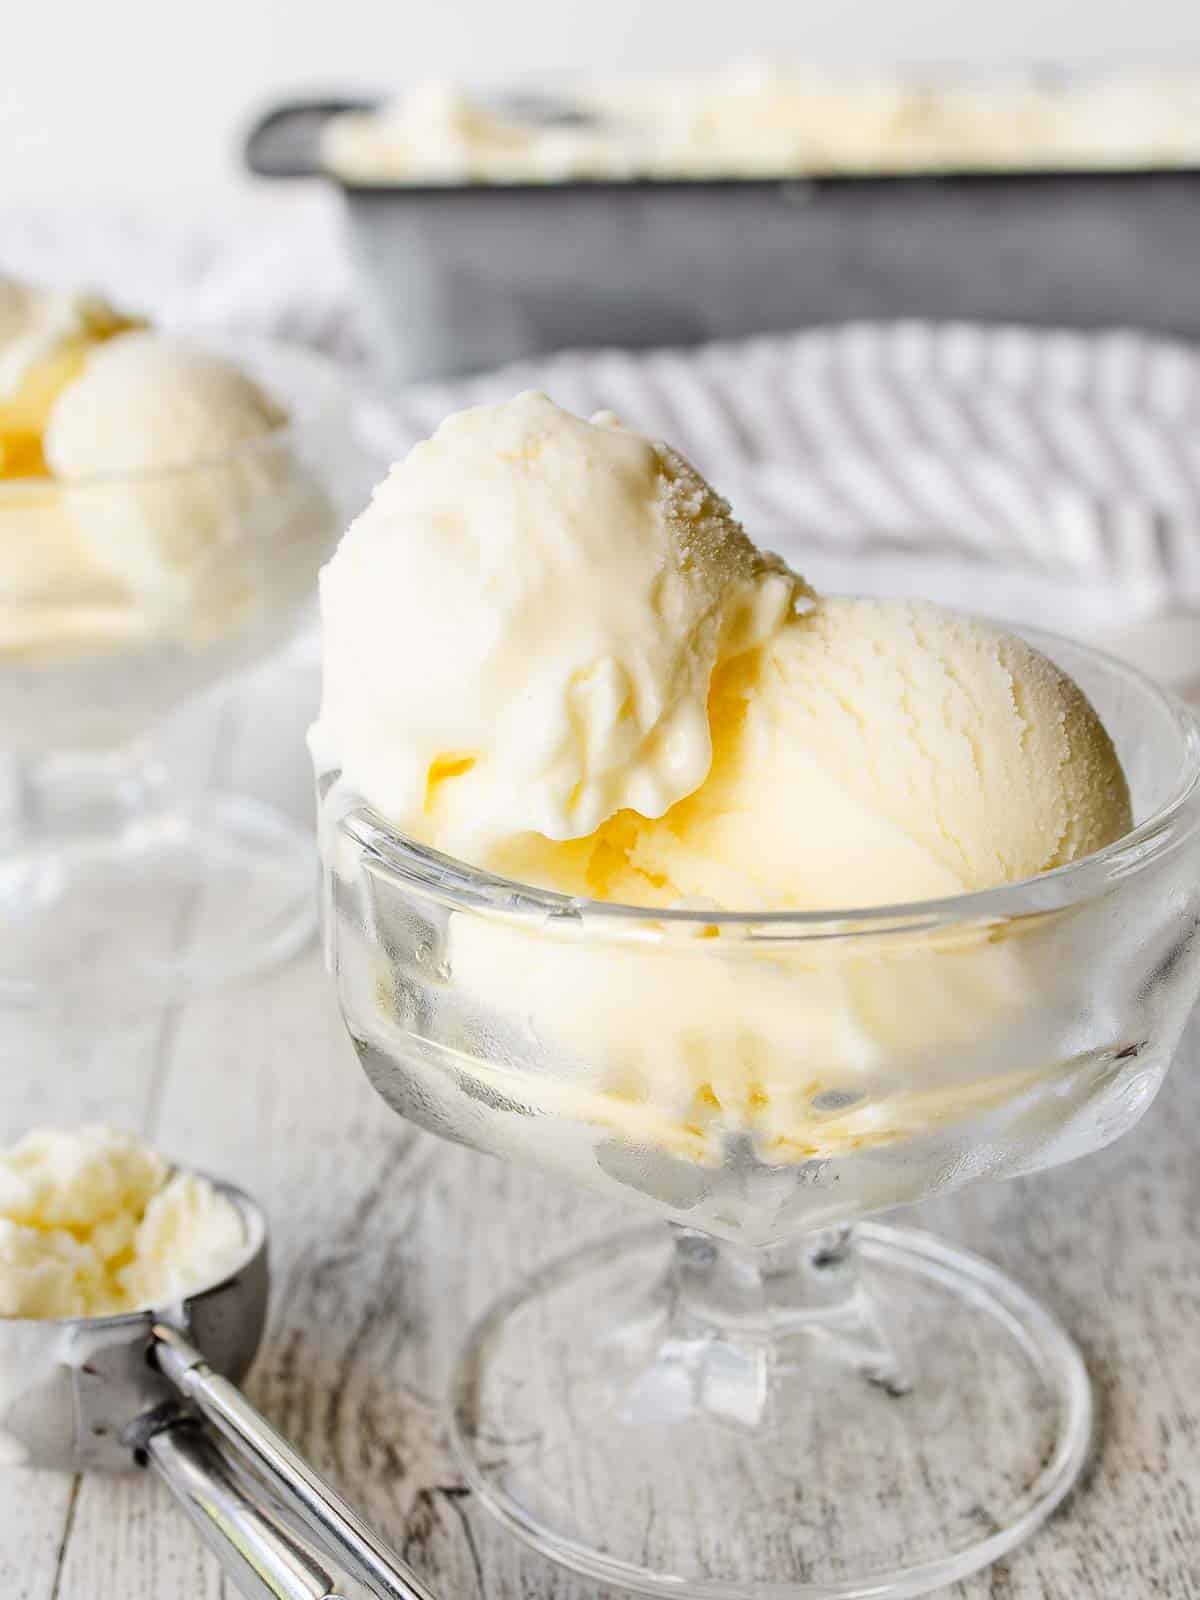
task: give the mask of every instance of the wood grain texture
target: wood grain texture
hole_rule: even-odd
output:
[[[102,1116],[140,1128],[173,1154],[241,1182],[261,1199],[273,1222],[274,1301],[267,1341],[248,1386],[252,1398],[450,1600],[585,1600],[596,1588],[560,1572],[500,1531],[464,1489],[446,1447],[439,1406],[465,1325],[514,1279],[563,1250],[628,1219],[610,1205],[548,1179],[415,1135],[388,1112],[359,1073],[314,950],[265,978],[96,1039],[63,1037],[1,1021],[0,1134],[9,1138],[37,1120]],[[1200,1308],[1200,1028],[1193,1024],[1168,1084],[1140,1127],[1119,1146],[1056,1173],[972,1191],[919,1211],[920,1223],[980,1251],[1045,1300],[1081,1343],[1097,1387],[1099,1442],[1085,1480],[1052,1523],[1010,1558],[950,1592],[962,1600],[1187,1600],[1200,1595]],[[0,1593],[8,1600],[224,1600],[228,1589],[184,1522],[147,1477],[86,1478],[0,1472]],[[255,680],[238,699],[236,714],[192,713],[187,758],[195,770],[228,778],[306,815],[310,804],[299,736],[312,701],[311,673],[295,661]]]

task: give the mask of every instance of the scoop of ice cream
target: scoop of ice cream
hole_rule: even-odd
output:
[[[41,475],[47,470],[41,445],[47,418],[59,393],[81,371],[90,350],[117,333],[136,324],[96,295],[42,288],[0,274],[0,479]]]
[[[80,374],[59,393],[48,416],[44,445],[50,471],[66,486],[68,507],[89,561],[130,589],[140,605],[153,614],[228,617],[247,596],[253,581],[242,562],[223,553],[252,541],[256,522],[271,527],[289,500],[299,474],[289,455],[266,438],[285,421],[283,412],[238,365],[218,353],[145,330],[126,334],[91,352]]]
[[[245,1232],[237,1209],[206,1180],[191,1174],[174,1174],[163,1156],[132,1136],[100,1125],[77,1128],[35,1130],[0,1155],[0,1316],[43,1318],[110,1315],[151,1305],[163,1305],[214,1283],[235,1267],[245,1252]]]
[[[536,393],[455,414],[388,476],[321,576],[325,691],[312,742],[319,766],[339,766],[347,782],[401,828],[449,852],[477,859],[493,842],[530,829],[553,839],[581,837],[626,806],[656,817],[704,781],[712,757],[706,701],[714,669],[769,639],[807,593],[798,579],[753,547],[727,505],[679,455],[601,416],[586,423]]]
[[[283,424],[285,413],[234,361],[198,345],[148,330],[127,333],[90,352],[79,375],[58,395],[46,423],[45,455],[53,474],[62,481],[153,472],[218,460],[242,444]]]
[[[513,842],[504,853],[504,869],[540,883],[606,899],[661,906],[696,898],[730,909],[828,909],[925,899],[1026,879],[1097,849],[1129,829],[1131,818],[1127,785],[1111,741],[1085,696],[1054,664],[1019,637],[935,606],[907,601],[826,598],[718,674],[710,701],[715,758],[707,781],[658,820],[622,812],[587,841],[557,847],[535,837]]]

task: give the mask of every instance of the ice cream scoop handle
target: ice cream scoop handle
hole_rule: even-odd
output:
[[[203,1356],[176,1329],[157,1323],[154,1329],[156,1362],[161,1372],[234,1449],[239,1459],[266,1481],[337,1566],[358,1579],[383,1600],[436,1600],[422,1580],[374,1534],[337,1492],[320,1477],[265,1420],[231,1382],[214,1371]]]
[[[183,1420],[154,1432],[142,1447],[148,1463],[159,1473],[227,1574],[249,1600],[340,1600],[337,1583],[314,1556],[246,1490],[223,1458],[221,1450],[197,1423]]]

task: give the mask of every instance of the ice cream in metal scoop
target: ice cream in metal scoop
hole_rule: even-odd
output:
[[[232,1579],[250,1600],[340,1600],[366,1591],[385,1600],[432,1600],[424,1585],[247,1402],[236,1386],[254,1362],[266,1319],[269,1281],[266,1220],[254,1200],[233,1186],[195,1173],[174,1172],[156,1151],[110,1129],[35,1133],[0,1158],[0,1313],[0,1345],[0,1464],[78,1471],[150,1467],[162,1478]],[[134,1243],[114,1244],[125,1220],[140,1228],[164,1195],[174,1225],[151,1221],[159,1243],[173,1244],[150,1271]],[[53,1315],[74,1297],[94,1314]],[[66,1235],[79,1236],[75,1261],[66,1261]],[[133,1309],[122,1305],[146,1292],[150,1297]]]

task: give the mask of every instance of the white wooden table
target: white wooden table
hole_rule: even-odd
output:
[[[0,1138],[9,1139],[37,1121],[103,1117],[139,1129],[172,1154],[241,1182],[263,1202],[273,1222],[274,1306],[267,1341],[248,1388],[254,1401],[366,1514],[448,1600],[581,1600],[595,1589],[558,1571],[495,1527],[460,1484],[439,1423],[439,1402],[462,1328],[500,1288],[569,1245],[610,1227],[621,1215],[595,1198],[411,1133],[374,1097],[344,1035],[314,948],[263,979],[93,1039],[47,1039],[0,1018]],[[1080,1341],[1097,1387],[1100,1437],[1088,1476],[1050,1525],[1009,1559],[953,1591],[962,1600],[1182,1600],[1200,1592],[1200,1026],[1193,1026],[1172,1076],[1146,1120],[1124,1143],[1079,1165],[1028,1180],[978,1189],[921,1211],[921,1222],[986,1254],[1045,1300]],[[31,1600],[235,1600],[216,1569],[160,1488],[143,1473],[112,1479],[0,1470],[0,1598]],[[300,735],[312,705],[314,674],[294,661],[261,674],[225,706],[189,711],[175,735],[192,741],[183,764],[198,778],[233,782],[309,816],[309,777]]]

